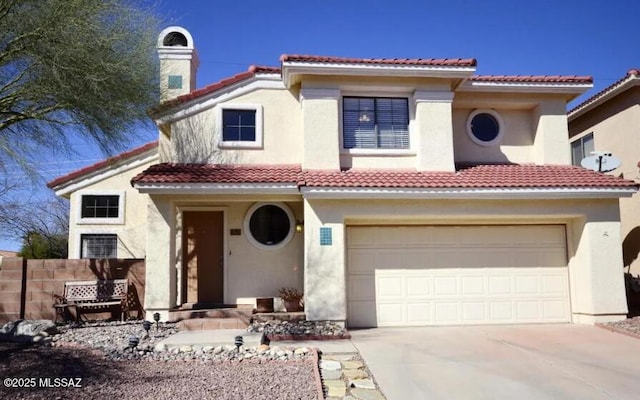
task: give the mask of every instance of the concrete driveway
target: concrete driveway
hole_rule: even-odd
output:
[[[366,362],[388,400],[425,399],[536,399],[640,399],[640,340],[591,326],[575,325],[518,325],[514,326],[486,326],[407,328],[383,328],[351,331],[352,341]]]

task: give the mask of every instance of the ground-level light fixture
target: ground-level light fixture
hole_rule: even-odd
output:
[[[147,336],[152,325],[152,323],[150,321],[146,320],[143,323],[143,327],[147,334]]]
[[[160,313],[157,312],[153,314],[153,318],[156,323],[156,327],[157,331],[159,329]]]
[[[129,348],[134,349],[138,346],[139,342],[139,338],[137,336],[133,335],[132,334],[129,338]]]
[[[238,352],[239,352],[239,348],[243,345],[243,337],[239,335],[234,338],[234,343],[236,347]]]

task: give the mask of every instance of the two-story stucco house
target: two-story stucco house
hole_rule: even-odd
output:
[[[591,78],[574,76],[477,76],[475,59],[361,59],[297,55],[282,55],[279,67],[257,67],[197,90],[194,84],[198,61],[192,36],[181,27],[169,27],[160,34],[158,45],[164,101],[149,113],[159,127],[158,162],[131,179],[132,186],[145,201],[146,273],[145,307],[151,314],[193,304],[253,304],[258,297],[277,297],[279,287],[296,287],[304,291],[305,312],[309,320],[343,321],[350,327],[382,326],[560,322],[588,323],[624,319],[627,312],[623,278],[618,198],[631,196],[638,188],[634,182],[571,166],[565,104],[593,86]]]
[[[593,151],[612,153],[622,164],[609,174],[636,181],[640,179],[638,164],[640,160],[640,69],[632,69],[618,81],[594,95],[568,112],[569,135],[572,149],[572,160],[575,165],[580,165],[581,159],[587,156]],[[623,259],[625,267],[634,275],[640,274],[640,261],[638,257],[640,250],[640,198],[637,194],[629,198],[620,198],[621,225],[623,242]]]

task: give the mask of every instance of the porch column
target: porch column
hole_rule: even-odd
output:
[[[171,201],[163,196],[149,196],[147,219],[147,249],[145,283],[145,301],[146,319],[152,320],[154,312],[159,312],[163,321],[168,320],[168,311],[175,306],[176,296],[176,280],[175,259],[174,230],[173,226],[174,214]]]
[[[318,200],[311,202],[305,198],[304,203],[304,219],[305,223],[304,232],[305,248],[304,261],[304,299],[306,316],[308,320],[329,320],[339,322],[346,322],[346,298],[344,244],[344,226],[339,215],[333,215],[338,209],[335,204],[331,206],[322,207],[323,202]],[[325,230],[324,235],[321,241],[321,229]]]
[[[625,319],[628,311],[626,300],[620,230],[620,223],[616,221],[587,221],[584,225],[579,237],[577,250],[570,263],[570,272],[572,299],[573,322],[591,324],[601,322],[611,322]]]

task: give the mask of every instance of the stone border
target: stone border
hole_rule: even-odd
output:
[[[325,400],[323,387],[322,380],[319,367],[320,359],[319,353],[317,348],[309,348],[312,353],[312,357],[316,389],[318,396],[318,400]]]
[[[342,335],[282,335],[278,334],[274,335],[267,335],[268,339],[272,341],[303,341],[312,340],[323,341],[334,340],[351,339],[351,335],[347,332]]]
[[[601,323],[596,323],[595,326],[612,332],[620,334],[637,339],[640,339],[640,334],[628,331],[627,330]]]

